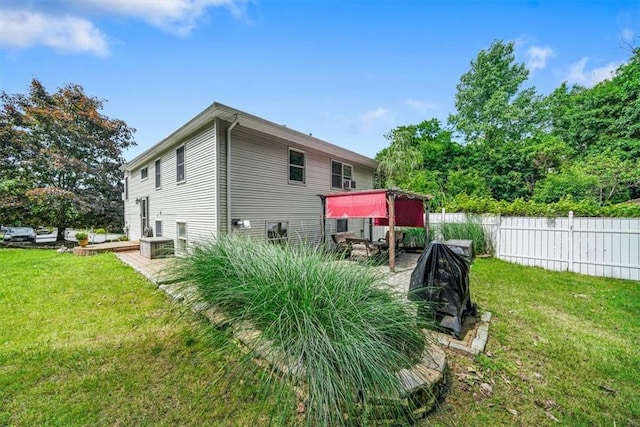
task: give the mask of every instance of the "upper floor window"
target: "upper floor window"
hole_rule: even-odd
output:
[[[355,188],[351,183],[353,178],[351,165],[332,160],[331,163],[331,168],[332,172],[331,179],[331,188],[345,188],[345,183],[348,179],[349,186],[348,188]]]
[[[289,182],[301,183],[305,184],[305,153],[301,151],[289,148]]]
[[[160,190],[161,186],[161,160],[159,159],[155,161],[155,188]]]
[[[140,170],[140,176],[141,180],[146,180],[148,177],[148,167],[146,166]]]
[[[177,182],[181,182],[185,181],[185,146],[180,146],[176,151],[176,158],[177,178]]]

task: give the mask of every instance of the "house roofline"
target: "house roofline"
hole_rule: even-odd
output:
[[[168,136],[122,166],[123,171],[135,169],[174,146],[180,143],[187,137],[213,122],[216,117],[232,123],[237,116],[240,126],[262,132],[294,142],[305,148],[313,149],[356,163],[376,169],[378,165],[378,161],[357,153],[287,127],[236,109],[217,102],[215,102]]]

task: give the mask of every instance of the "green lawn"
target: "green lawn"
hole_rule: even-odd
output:
[[[472,268],[472,297],[482,309],[493,312],[487,353],[474,359],[452,356],[449,360],[452,367],[452,390],[439,411],[429,418],[430,424],[469,426],[492,425],[554,425],[558,419],[562,425],[581,426],[640,426],[640,282],[598,278],[568,273],[553,272],[506,263],[495,259],[479,259]],[[481,388],[482,382],[491,385],[491,392]]]
[[[53,251],[4,249],[0,251],[0,385],[0,425],[27,426],[133,425],[138,426],[255,425],[265,408],[253,396],[254,390],[250,382],[236,383],[231,388],[217,381],[224,369],[232,369],[233,356],[216,352],[216,340],[221,339],[207,324],[169,302],[166,295],[110,254],[87,257],[60,255]]]
[[[255,398],[257,386],[249,380],[230,384],[217,380],[233,369],[236,355],[215,351],[224,337],[191,314],[170,303],[165,295],[110,254],[88,257],[75,257],[47,251],[2,249],[0,259],[0,425],[24,426],[43,425],[223,425],[262,425],[260,416],[268,412],[270,403]],[[483,310],[494,312],[486,354],[475,359],[451,354],[451,389],[442,406],[423,423],[431,425],[483,426],[488,425],[555,425],[577,425],[640,426],[640,283],[605,279],[527,268],[489,259],[479,259],[472,268],[472,297]]]

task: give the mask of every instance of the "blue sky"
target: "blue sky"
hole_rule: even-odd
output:
[[[138,146],[124,153],[128,161],[217,101],[372,157],[389,143],[383,135],[398,125],[414,124],[435,117],[444,122],[453,111],[457,83],[479,51],[496,39],[516,41],[516,60],[526,63],[531,73],[527,85],[546,95],[564,81],[590,86],[607,77],[631,55],[625,44],[640,45],[640,0],[615,1],[380,1],[174,0],[3,0],[0,4],[0,90],[10,93],[25,93],[33,76],[39,78],[51,92],[68,82],[82,85],[87,94],[107,100],[103,113],[135,127]]]

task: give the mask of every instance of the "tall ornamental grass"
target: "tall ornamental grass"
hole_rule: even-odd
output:
[[[415,248],[425,248],[425,232],[423,227],[407,227],[402,229],[404,233],[404,240],[403,238],[404,247]],[[426,245],[434,239],[434,228],[430,226]]]
[[[418,361],[425,345],[424,335],[416,324],[415,311],[409,302],[392,292],[372,269],[349,262],[336,263],[330,256],[310,247],[289,248],[235,236],[225,237],[196,248],[183,260],[178,274],[197,286],[203,300],[213,305],[227,316],[232,329],[241,325],[250,325],[261,334],[244,334],[255,339],[249,346],[264,356],[265,351],[279,358],[279,363],[288,369],[278,369],[270,364],[266,390],[272,395],[296,386],[299,402],[282,405],[282,413],[273,415],[285,419],[295,411],[306,425],[333,426],[367,424],[367,414],[379,407],[380,397],[395,403],[402,390],[397,373],[401,368],[409,367]],[[256,366],[255,351],[242,365],[245,372],[253,372]]]
[[[482,225],[478,220],[469,219],[465,222],[459,223],[446,223],[441,226],[442,236],[444,241],[452,239],[456,239],[473,240],[473,249],[475,254],[489,254],[493,252],[493,248],[491,242]]]

